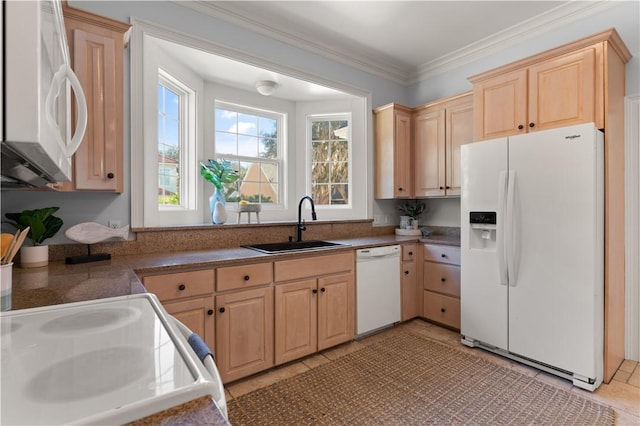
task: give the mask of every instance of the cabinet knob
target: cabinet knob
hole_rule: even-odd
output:
[[[535,127],[535,125],[532,121],[530,124],[529,122],[529,127],[531,128]]]
[[[207,313],[209,316],[213,315],[214,312],[213,309],[209,309],[207,312]],[[222,309],[224,309],[223,307]]]
[[[520,130],[521,130],[525,127],[521,124],[519,125],[518,125],[517,129]]]
[[[409,252],[408,253],[409,256],[413,256],[413,252],[411,251]]]
[[[409,271],[407,270],[405,271],[404,272],[405,275],[409,275]]]
[[[250,280],[250,276],[249,275],[245,275],[243,278],[244,281],[248,281]]]
[[[318,290],[316,289],[312,289],[312,293],[315,294],[317,294]]]
[[[450,189],[450,186],[446,186],[445,189]]]
[[[403,191],[403,189],[404,188],[400,187],[399,186],[398,191]]]
[[[441,258],[446,258],[447,257],[445,253],[442,253],[441,256]]]
[[[180,291],[184,291],[186,288],[187,287],[183,284],[180,284],[178,287],[178,288]]]
[[[439,189],[442,190],[445,188],[442,186],[440,186]]]
[[[111,172],[110,171],[107,175],[108,180],[109,179],[113,179],[115,176],[115,174]]]
[[[225,311],[225,309],[226,308],[223,307],[219,308],[219,312],[222,313],[226,312]]]
[[[324,293],[326,290],[325,288],[321,288],[320,291]]]
[[[442,277],[444,278],[441,278],[441,282],[444,282],[442,283],[446,282],[446,278]]]
[[[446,311],[446,310],[443,306],[441,309],[442,314],[443,313],[447,312]]]

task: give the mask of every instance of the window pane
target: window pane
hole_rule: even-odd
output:
[[[312,141],[319,140],[325,140],[329,139],[329,123],[325,121],[313,121],[312,124]]]
[[[253,115],[243,114],[238,114],[238,120],[237,133],[246,135],[257,136],[258,134],[258,128],[257,124],[259,118]]]
[[[330,181],[333,183],[348,183],[348,163],[344,162],[334,163],[331,166],[331,172]]]
[[[321,161],[325,161],[329,160],[329,144],[326,142],[312,142],[312,161],[315,162]]]
[[[235,155],[237,152],[237,139],[236,135],[224,132],[216,132],[215,141],[215,147],[216,153],[221,154]]]
[[[329,186],[324,184],[312,184],[312,197],[316,204],[327,205],[329,204]]]
[[[268,137],[277,138],[277,120],[270,118],[262,117],[258,117],[258,125],[259,135],[263,137]]]
[[[230,111],[222,109],[216,109],[215,120],[215,127],[217,131],[235,132],[237,125],[237,113],[233,111]]]
[[[168,89],[165,92],[165,114],[170,117],[177,119],[179,115],[179,95],[175,93]]]
[[[348,204],[348,186],[345,184],[340,184],[336,185],[331,185],[331,205],[338,204]]]
[[[331,161],[348,161],[348,154],[349,146],[348,141],[336,141],[331,143]]]
[[[241,156],[250,157],[258,157],[258,138],[249,136],[238,135],[238,148],[237,155]]]
[[[348,139],[348,121],[331,121],[331,139]]]
[[[278,166],[275,164],[266,163],[268,164],[262,164],[262,170],[267,181],[273,183],[277,183],[278,181]]]
[[[259,152],[259,156],[262,158],[273,159],[277,159],[278,153],[277,139],[271,138],[261,137],[260,139]]]
[[[328,163],[315,163],[312,167],[312,182],[319,183],[329,183],[329,170]]]

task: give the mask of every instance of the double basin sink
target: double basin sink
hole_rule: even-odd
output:
[[[249,245],[243,246],[243,247],[270,254],[276,253],[296,251],[305,251],[339,247],[348,245],[320,240],[310,240],[308,241],[295,241],[272,243]]]

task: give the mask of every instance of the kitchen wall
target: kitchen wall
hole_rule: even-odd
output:
[[[560,22],[548,31],[526,40],[514,39],[518,43],[452,69],[443,69],[440,73],[407,87],[317,55],[249,31],[218,19],[212,18],[167,1],[69,1],[70,5],[124,21],[134,16],[218,43],[276,63],[333,81],[356,87],[371,93],[373,108],[393,101],[412,106],[472,89],[466,77],[615,26],[634,56],[627,66],[627,94],[640,93],[640,65],[639,5],[638,1],[612,2],[597,13],[572,22]],[[1,214],[29,208],[56,205],[61,207],[58,215],[64,219],[66,228],[80,222],[94,221],[106,224],[108,220],[119,220],[123,225],[130,222],[129,159],[129,78],[125,71],[125,149],[126,188],[124,194],[60,193],[33,191],[3,191],[1,195]],[[421,224],[439,226],[459,226],[459,199],[433,199],[428,201],[431,211],[423,217]],[[374,220],[387,217],[392,224],[397,223],[396,201],[391,200],[373,201],[372,210]],[[51,243],[69,242],[60,232]],[[125,59],[125,70],[129,68],[128,55]]]

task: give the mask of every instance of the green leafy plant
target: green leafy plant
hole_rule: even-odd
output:
[[[398,208],[402,215],[412,217],[410,218],[416,219],[425,211],[426,207],[425,203],[421,201],[417,200],[409,200],[398,206]]]
[[[48,207],[31,210],[25,210],[19,213],[6,213],[5,216],[10,224],[21,231],[28,227],[31,227],[26,237],[29,238],[34,246],[42,245],[45,240],[54,236],[59,231],[63,224],[63,220],[53,215],[60,207]]]
[[[233,169],[230,161],[224,160],[217,160],[209,159],[206,165],[200,161],[200,173],[204,178],[206,180],[214,185],[219,191],[223,191],[223,184],[235,182],[239,177],[237,172]]]

